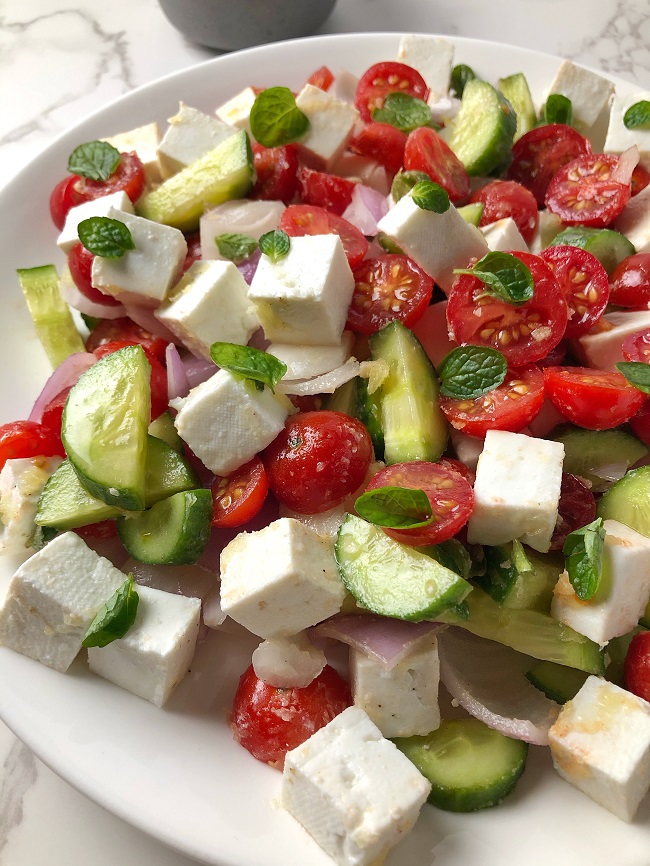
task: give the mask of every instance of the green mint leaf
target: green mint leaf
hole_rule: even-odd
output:
[[[441,214],[447,211],[450,206],[449,194],[439,185],[428,179],[417,182],[413,188],[411,193],[413,200],[418,207]]]
[[[466,84],[477,77],[471,67],[464,64],[460,64],[453,67],[451,74],[451,89],[457,98],[461,98]]]
[[[129,573],[129,576],[97,614],[91,623],[82,643],[83,647],[103,647],[115,640],[123,637],[134,623],[138,607],[139,597],[135,589],[133,575]]]
[[[517,305],[524,303],[532,298],[534,293],[534,283],[532,275],[528,267],[516,257],[509,253],[494,251],[487,254],[468,269],[455,269],[454,274],[471,274],[483,282],[488,293],[510,304]]]
[[[526,554],[522,544],[516,539],[511,542],[498,546],[488,546],[484,547],[485,564],[486,568],[482,575],[475,575],[475,583],[498,603],[502,604],[515,586],[521,575],[532,571],[532,565]]]
[[[283,87],[272,87],[262,91],[255,100],[250,113],[250,126],[253,137],[262,145],[270,148],[280,146],[296,140],[305,135],[310,127],[310,122],[306,115],[297,107],[295,97],[289,88]]]
[[[391,486],[386,486],[366,491],[356,499],[355,508],[359,515],[373,524],[384,527],[402,529],[420,527],[428,525],[434,520],[429,499],[424,490]]]
[[[650,394],[650,364],[639,362],[621,362],[616,364],[617,370],[624,376],[626,380],[636,388],[646,394]]]
[[[258,248],[258,242],[250,236],[244,234],[232,233],[225,233],[215,237],[215,243],[221,255],[237,264],[248,258]]]
[[[547,124],[560,124],[571,125],[572,119],[572,103],[570,99],[563,95],[558,93],[554,93],[549,95],[544,107],[543,112],[544,118]]]
[[[452,538],[433,546],[420,548],[420,550],[433,558],[443,566],[456,573],[464,579],[469,579],[472,568],[472,562],[469,552],[462,543],[455,538]]]
[[[623,121],[626,129],[646,129],[650,128],[650,101],[643,100],[634,104],[625,112]]]
[[[406,133],[410,132],[417,128],[430,125],[432,121],[432,113],[426,102],[409,94],[397,92],[387,94],[382,107],[371,112],[373,121],[386,123]]]
[[[418,182],[423,181],[430,181],[429,177],[426,173],[416,170],[400,170],[394,177],[391,187],[391,196],[395,202],[399,201],[402,197],[411,191]]]
[[[121,158],[120,152],[114,147],[106,142],[98,141],[92,141],[79,145],[70,155],[67,168],[70,173],[82,176],[97,181],[105,181],[114,173],[118,166]]]
[[[569,534],[566,539],[563,548],[565,556],[565,566],[571,584],[579,599],[586,601],[594,596],[599,586],[602,568],[602,559],[605,531],[602,517]]]
[[[287,371],[286,365],[272,355],[254,348],[225,342],[216,342],[210,346],[211,358],[219,367],[237,375],[242,376],[255,382],[258,388],[266,385],[274,392],[275,387]]]
[[[507,361],[502,353],[492,348],[468,345],[455,348],[444,357],[437,369],[441,382],[441,393],[445,396],[462,400],[474,400],[495,389],[505,380],[508,368]]]
[[[262,253],[275,262],[285,257],[290,252],[290,237],[283,231],[278,229],[268,232],[260,237],[259,246]]]
[[[79,223],[78,232],[79,239],[85,248],[95,255],[105,258],[120,258],[126,251],[134,249],[135,245],[128,227],[122,221],[106,217],[91,217]]]

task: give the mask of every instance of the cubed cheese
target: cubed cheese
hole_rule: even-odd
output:
[[[543,209],[538,212],[538,222],[535,234],[530,245],[530,251],[537,255],[545,248],[550,245],[551,242],[564,227],[560,217],[548,210]]]
[[[561,65],[549,89],[549,93],[560,93],[572,101],[573,121],[585,132],[589,132],[608,105],[615,90],[614,84],[608,79],[575,64],[566,59]]]
[[[639,193],[630,199],[620,215],[614,222],[613,228],[627,237],[634,246],[637,253],[650,252],[650,186],[647,186]]]
[[[449,292],[455,277],[452,270],[467,267],[471,258],[481,258],[490,250],[480,230],[467,223],[452,205],[442,214],[420,208],[410,195],[404,195],[378,223],[379,230],[390,237],[395,243],[438,283],[445,293]]]
[[[258,242],[262,235],[279,227],[280,219],[286,207],[281,201],[248,200],[242,199],[225,202],[210,210],[201,217],[200,226],[202,259],[224,259],[215,241],[215,237],[229,233],[248,235]]]
[[[119,686],[161,707],[188,671],[194,654],[200,619],[201,601],[197,598],[189,598],[144,586],[137,586],[139,600],[135,621],[125,636],[103,647],[88,648],[88,662],[92,671]]]
[[[407,34],[401,37],[397,56],[397,60],[415,69],[421,74],[430,90],[429,102],[433,104],[448,93],[454,57],[454,46],[446,39],[427,35]]]
[[[227,475],[248,461],[271,442],[283,428],[288,412],[286,403],[275,397],[267,387],[261,392],[250,382],[234,376],[224,370],[220,370],[191,391],[187,398],[174,403],[174,407],[179,410],[175,419],[175,426],[180,436],[211,471],[220,476]]]
[[[485,226],[480,229],[491,251],[508,251],[515,250],[527,252],[529,248],[521,234],[514,220],[510,217],[497,220]]]
[[[479,459],[484,447],[484,440],[472,437],[456,429],[452,426],[450,429],[450,437],[452,445],[458,459],[471,469],[472,471],[476,471]]]
[[[566,572],[562,574],[555,587],[551,611],[555,618],[601,645],[616,637],[624,635],[636,626],[645,609],[650,597],[650,540],[633,529],[614,520],[604,520],[606,534],[603,548],[602,573],[599,587],[593,598],[587,601],[580,600],[571,586]]]
[[[650,312],[642,311],[617,311],[610,313],[606,313],[601,319],[600,328],[604,325],[610,326],[608,330],[602,330],[582,336],[578,340],[582,352],[587,365],[598,369],[614,371],[617,363],[623,361],[622,344],[627,336],[650,328]]]
[[[573,700],[564,705],[556,721],[549,731],[549,742],[555,768],[564,779],[622,820],[630,822],[650,785],[650,703],[596,676],[590,676]]]
[[[284,376],[284,380],[291,380],[312,378],[331,371],[344,364],[351,356],[353,337],[352,332],[344,331],[340,344],[335,346],[298,346],[289,344],[271,343],[266,350],[287,365],[287,371]]]
[[[209,360],[211,343],[219,341],[245,345],[259,325],[255,310],[247,295],[248,287],[241,273],[231,261],[195,261],[170,293],[168,297],[155,312],[156,318],[161,322],[194,354]]]
[[[187,244],[183,233],[177,229],[111,208],[106,215],[111,218],[122,221],[130,231],[135,246],[119,258],[113,259],[94,256],[91,279],[93,286],[127,304],[156,307],[164,300],[170,288],[175,284],[187,253]]]
[[[309,130],[300,140],[300,146],[314,158],[328,168],[340,157],[352,135],[359,116],[358,110],[352,105],[338,99],[329,93],[310,84],[305,84],[296,99],[296,105],[309,119]]]
[[[620,92],[616,91],[610,113],[609,124],[604,149],[606,153],[621,154],[630,147],[635,145],[639,148],[640,156],[640,162],[646,169],[650,169],[650,129],[635,128],[629,130],[624,123],[624,117],[627,110],[637,103],[644,101],[650,101],[650,92]]]
[[[135,210],[127,194],[121,191],[85,202],[70,209],[66,217],[64,227],[57,240],[57,244],[64,254],[68,255],[73,246],[79,243],[78,230],[79,223],[92,217],[101,217],[112,216],[112,211],[117,210],[133,214]]]
[[[216,109],[215,113],[220,120],[227,124],[246,131],[250,136],[250,113],[256,98],[256,93],[253,87],[247,87]]]
[[[163,176],[167,178],[191,164],[238,131],[235,127],[217,118],[212,117],[181,102],[178,113],[169,119],[169,126],[158,148],[158,156]]]
[[[143,165],[147,184],[151,185],[159,183],[162,178],[157,152],[161,138],[159,126],[155,121],[129,131],[112,136],[103,140],[115,147],[121,153],[135,152]]]
[[[487,433],[483,450],[478,460],[474,489],[475,506],[468,525],[468,542],[473,543],[498,545],[517,538],[540,552],[548,551],[552,535],[556,525],[564,451],[563,443],[537,439],[521,434],[494,430]]]
[[[266,336],[271,342],[312,345],[339,345],[354,289],[354,279],[340,238],[334,234],[292,237],[290,251],[286,256],[274,262],[268,256],[262,256],[249,290],[249,297],[254,304]]]
[[[271,639],[262,642],[252,654],[252,663],[256,676],[267,684],[279,688],[305,688],[321,673],[327,662],[325,654],[311,643],[305,632],[301,632],[296,635]]]
[[[94,617],[126,579],[124,574],[88,547],[75,532],[66,532],[56,537],[21,565],[11,580],[3,608],[0,612],[0,643],[62,672],[66,671],[81,649],[83,639]]]
[[[337,571],[332,541],[319,535],[295,519],[281,518],[258,532],[240,533],[221,553],[221,604],[224,612],[252,632],[264,638],[290,636],[333,615],[339,611],[346,593]]]
[[[338,866],[368,866],[382,862],[386,854],[412,827],[430,791],[430,784],[415,767],[379,730],[359,707],[349,707],[301,745],[287,754],[284,767],[282,790],[282,804],[302,825]]]
[[[4,554],[23,553],[32,546],[36,526],[34,520],[37,510],[39,497],[48,478],[62,462],[62,458],[40,456],[31,458],[7,459],[0,473],[0,553]]]

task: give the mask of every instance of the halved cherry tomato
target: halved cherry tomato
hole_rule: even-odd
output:
[[[650,364],[650,329],[645,330],[626,336],[621,347],[622,354],[625,361],[640,362]]]
[[[566,301],[550,268],[539,256],[512,250],[512,255],[520,259],[531,271],[535,286],[533,298],[523,304],[513,305],[490,295],[482,282],[472,275],[460,275],[454,283],[448,300],[447,318],[451,339],[462,345],[483,345],[495,348],[504,354],[509,364],[515,367],[541,360],[560,342],[566,329],[568,313]]]
[[[550,550],[561,550],[568,535],[572,532],[592,522],[596,516],[596,500],[587,485],[574,475],[562,472],[560,497],[558,507],[558,520],[552,536]]]
[[[508,178],[519,182],[533,193],[539,207],[543,207],[547,188],[554,175],[566,164],[583,155],[589,154],[593,151],[588,140],[573,128],[562,124],[551,124],[537,127],[524,134],[512,147],[512,161],[507,172]]]
[[[288,419],[284,429],[265,451],[263,457],[270,489],[281,503],[292,510],[306,514],[320,513],[336,506],[361,486],[373,456],[372,442],[364,424],[340,412],[323,410],[296,414]]]
[[[525,428],[539,413],[544,401],[544,380],[542,371],[534,364],[521,368],[509,370],[503,383],[483,396],[472,400],[463,400],[444,396],[440,396],[440,406],[448,421],[454,428],[474,437],[483,438],[488,430],[502,430],[517,432]]]
[[[634,635],[630,643],[624,662],[624,683],[627,690],[649,702],[650,700],[650,631],[641,631]]]
[[[428,127],[420,127],[411,132],[407,139],[404,152],[404,169],[409,170],[416,170],[424,172],[436,183],[443,187],[447,192],[452,203],[456,205],[465,202],[470,192],[470,179],[463,164],[443,139],[432,129]]]
[[[187,248],[187,253],[183,264],[182,271],[183,274],[197,261],[202,259],[202,252],[200,234],[199,232],[194,232],[186,236]]]
[[[328,91],[334,80],[334,76],[330,69],[326,65],[322,66],[311,74],[305,83],[313,86],[325,91]]]
[[[318,171],[302,166],[298,171],[297,177],[298,183],[298,193],[302,203],[319,206],[340,217],[351,202],[356,183],[351,180],[324,172]]]
[[[107,539],[116,537],[118,533],[116,520],[110,519],[80,527],[78,527],[72,530],[85,540]]]
[[[92,353],[100,346],[116,340],[122,340],[131,344],[136,343],[140,344],[157,358],[161,363],[165,365],[165,354],[168,343],[161,338],[154,335],[142,328],[126,316],[112,320],[103,320],[92,330],[86,341],[86,350]]]
[[[314,205],[291,205],[284,210],[278,227],[292,237],[325,234],[337,234],[341,239],[350,266],[353,270],[364,258],[368,249],[368,242],[361,232],[353,225],[346,220],[321,208]]]
[[[40,423],[49,428],[59,436],[59,439],[61,435],[62,415],[67,397],[72,387],[71,385],[61,391],[48,403],[43,411]]]
[[[473,487],[475,480],[475,474],[471,468],[458,459],[447,457],[442,457],[438,462],[439,465],[458,473]]]
[[[463,476],[455,469],[451,469],[439,463],[417,461],[390,465],[375,474],[368,485],[367,491],[386,486],[393,486],[424,490],[429,500],[433,515],[433,520],[429,525],[418,528],[400,530],[383,528],[384,532],[396,541],[412,546],[420,546],[439,543],[453,537],[468,521],[474,506],[474,494],[471,486]]]
[[[390,173],[394,175],[401,169],[404,159],[404,154],[407,137],[405,133],[389,124],[377,122],[371,122],[352,138],[349,144],[349,149],[354,153],[374,159]]]
[[[648,309],[650,302],[650,252],[633,254],[622,260],[612,273],[610,280],[610,302],[615,305],[631,309]]]
[[[566,340],[563,340],[551,349],[545,357],[536,361],[536,365],[541,368],[549,366],[557,366],[561,365],[567,354],[568,348]]]
[[[151,400],[151,420],[154,420],[167,410],[169,404],[168,389],[168,380],[166,370],[155,355],[144,345],[137,340],[121,339],[102,344],[94,349],[93,353],[98,360],[127,346],[141,345],[151,368],[150,382]]]
[[[390,93],[395,92],[404,93],[426,101],[429,94],[429,89],[419,72],[407,65],[397,62],[388,61],[379,63],[372,66],[363,74],[358,84],[355,96],[355,104],[365,122],[371,122],[373,110],[383,107],[386,96]]]
[[[646,395],[629,384],[621,373],[580,367],[549,367],[544,370],[546,395],[558,411],[576,425],[588,429],[598,430],[614,428],[626,422],[639,410],[646,399]]]
[[[68,256],[68,265],[72,279],[79,290],[85,297],[94,302],[108,306],[119,306],[121,302],[115,298],[102,292],[93,286],[91,278],[92,266],[95,256],[79,242],[72,247]]]
[[[579,224],[591,227],[606,227],[620,214],[630,198],[630,185],[619,182],[612,177],[618,163],[618,157],[605,154],[590,154],[579,157],[559,170],[553,177],[548,186],[545,199],[546,207],[558,216],[566,224]]]
[[[279,769],[283,767],[286,753],[298,746],[353,703],[349,686],[333,668],[326,666],[318,677],[304,688],[278,688],[268,685],[256,676],[252,664],[242,675],[234,698],[230,724],[235,739],[257,759]]]
[[[51,219],[54,224],[59,231],[63,229],[67,215],[70,209],[77,204],[74,198],[73,192],[74,184],[80,179],[78,175],[68,175],[58,182],[51,193],[49,203]]]
[[[433,292],[433,280],[406,255],[389,254],[378,258],[364,260],[354,271],[355,287],[348,314],[346,327],[358,333],[369,335],[375,333],[387,323],[397,319],[410,328],[425,313]]]
[[[291,144],[274,148],[267,148],[255,142],[253,146],[253,156],[257,179],[250,195],[256,199],[282,201],[287,205],[292,201],[297,191],[297,172],[299,167],[298,148]]]
[[[75,204],[79,204],[121,191],[125,192],[131,201],[135,202],[143,193],[146,181],[143,164],[135,152],[122,153],[118,166],[111,176],[105,181],[99,181],[81,177],[73,185],[72,194]]]
[[[538,222],[538,214],[537,203],[533,194],[523,185],[515,181],[496,180],[485,185],[472,194],[470,201],[482,203],[484,206],[479,225],[486,226],[498,220],[509,217],[513,219],[526,243],[530,244],[535,234]]]
[[[238,527],[248,522],[261,510],[268,492],[268,481],[264,466],[259,457],[255,457],[229,476],[216,478],[211,486],[213,501],[213,510],[212,525],[220,527]]]
[[[650,184],[650,172],[645,167],[640,164],[638,164],[633,171],[631,181],[631,195],[632,197],[636,195],[644,189]]]
[[[18,420],[0,426],[0,471],[8,459],[57,456],[65,457],[65,452],[59,436],[50,428],[40,423],[26,420]]]
[[[568,307],[568,321],[565,333],[565,338],[574,338],[587,333],[602,316],[608,304],[610,293],[607,273],[598,259],[586,250],[574,246],[558,245],[541,250],[540,256],[550,266],[565,297]]]
[[[635,435],[646,445],[650,447],[650,399],[648,397],[636,414],[629,419],[629,423]]]

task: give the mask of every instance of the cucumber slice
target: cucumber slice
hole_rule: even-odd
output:
[[[483,589],[497,603],[508,608],[538,610],[544,613],[549,613],[555,584],[564,568],[563,561],[553,561],[552,557],[543,557],[524,547],[516,540],[504,545],[484,548],[486,559],[486,573],[475,579],[475,583]]]
[[[145,465],[147,445],[147,430],[150,420],[150,381],[151,369],[141,346],[128,346],[102,358],[84,373],[68,395],[62,418],[62,439],[67,454],[83,485],[90,494],[108,504],[126,510],[142,510],[145,505]]]
[[[383,430],[385,447],[384,453],[387,464],[417,460],[437,461],[447,446],[448,432],[447,422],[439,406],[439,386],[435,369],[419,341],[412,332],[398,321],[393,321],[370,338],[370,347],[373,359],[385,359],[390,367],[390,373],[377,392],[381,413],[381,426]]]
[[[514,136],[514,142],[522,136],[536,126],[536,113],[529,86],[525,75],[520,72],[499,80],[498,88],[514,109],[516,116],[516,130]]]
[[[477,176],[487,176],[495,169],[507,163],[509,159],[517,124],[516,114],[507,99],[489,83],[475,79],[467,82],[464,89],[460,110],[452,128],[449,144],[470,175]]]
[[[555,441],[562,442],[565,450],[564,471],[581,477],[590,482],[593,493],[603,492],[611,487],[611,481],[593,471],[606,469],[608,464],[623,464],[626,469],[648,454],[648,448],[631,434],[620,429],[593,431],[575,427],[567,427],[551,437]]]
[[[483,202],[475,202],[457,208],[459,215],[469,224],[478,227],[480,222],[484,207]]]
[[[201,488],[178,493],[157,503],[150,509],[137,516],[118,518],[118,534],[126,550],[134,559],[147,564],[183,565],[196,563],[203,552],[210,536],[212,512],[212,496],[210,490]]]
[[[377,391],[369,395],[367,380],[359,376],[356,380],[355,397],[355,407],[354,414],[366,427],[371,437],[376,460],[384,460],[384,436],[381,421],[381,406]]]
[[[398,254],[403,255],[404,251],[394,240],[384,233],[380,232],[376,239],[380,246],[387,252],[393,254]]]
[[[144,196],[137,204],[137,213],[145,218],[172,226],[186,232],[195,230],[206,207],[212,207],[228,200],[242,198],[248,193],[255,179],[255,173],[251,147],[247,133],[243,130],[223,141],[215,148]]]
[[[629,472],[622,478],[610,487],[608,491],[604,493],[597,505],[597,515],[605,520],[610,519],[618,521],[630,527],[645,536],[650,538],[650,466],[644,466]]]
[[[609,277],[621,261],[636,252],[634,245],[623,234],[611,229],[602,229],[578,226],[563,229],[555,237],[549,246],[564,245],[569,245],[581,247],[593,255],[601,262]]]
[[[524,770],[528,751],[528,743],[507,737],[474,718],[443,721],[438,729],[423,737],[395,738],[393,742],[431,783],[432,788],[428,801],[440,809],[456,812],[471,812],[497,805],[513,791]]]
[[[330,395],[326,398],[325,407],[328,410],[341,412],[351,417],[355,417],[356,389],[355,379],[352,379],[340,386]]]
[[[416,621],[433,618],[450,606],[460,603],[471,589],[470,585],[455,573],[425,554],[392,540],[380,528],[348,513],[339,531],[335,546],[335,551],[339,572],[344,585],[362,606],[377,614],[395,618]]]
[[[586,680],[588,675],[586,672],[547,661],[541,661],[525,674],[529,682],[541,691],[549,698],[559,704],[563,704],[573,699]]]
[[[19,269],[17,272],[21,289],[23,293],[38,336],[53,367],[56,367],[71,354],[86,351],[83,342],[76,328],[69,308],[60,295],[58,275],[53,264],[29,269]]]
[[[163,441],[176,451],[182,454],[183,450],[183,442],[175,427],[173,419],[169,411],[165,411],[150,423],[148,430],[149,435]]]

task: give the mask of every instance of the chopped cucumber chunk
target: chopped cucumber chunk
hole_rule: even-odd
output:
[[[550,699],[562,705],[572,699],[584,684],[588,676],[586,672],[547,661],[541,661],[525,674],[529,682],[541,691]]]
[[[499,80],[498,85],[500,91],[512,106],[516,115],[516,130],[514,136],[515,142],[524,134],[534,128],[536,124],[536,113],[530,89],[525,75],[520,72]]]
[[[597,506],[597,515],[605,520],[610,519],[618,521],[630,527],[645,536],[650,538],[650,466],[644,466],[629,472],[622,478],[611,486],[609,490],[603,494]]]
[[[452,149],[464,165],[470,175],[477,176],[486,176],[496,169],[505,165],[509,159],[517,124],[516,115],[511,105],[503,95],[487,82],[476,79],[467,82],[464,89],[459,113],[453,125],[449,142]]]
[[[590,482],[592,491],[596,493],[603,492],[611,486],[611,481],[607,476],[608,468],[623,464],[624,471],[648,454],[648,448],[630,433],[620,429],[593,431],[575,427],[564,427],[551,438],[564,444],[565,454],[563,467],[564,471],[583,478]]]
[[[473,225],[478,227],[481,219],[484,208],[484,204],[481,202],[474,202],[457,208],[458,212],[468,224]]]
[[[165,411],[149,424],[148,431],[149,435],[163,441],[179,453],[183,453],[183,442],[175,427],[173,419],[169,411]]]
[[[377,390],[369,394],[367,380],[359,376],[356,380],[355,405],[355,415],[366,427],[372,440],[376,460],[384,460],[384,437],[381,420],[381,406]]]
[[[610,276],[619,263],[636,252],[634,245],[623,235],[612,229],[603,229],[581,226],[573,226],[564,229],[556,235],[549,246],[564,245],[576,246],[586,250],[597,258]]]
[[[537,554],[522,545],[516,540],[507,544],[493,547],[485,547],[486,565],[486,573],[475,579],[476,583],[499,604],[509,608],[538,610],[545,613],[549,612],[555,585],[564,567],[563,559]]]

